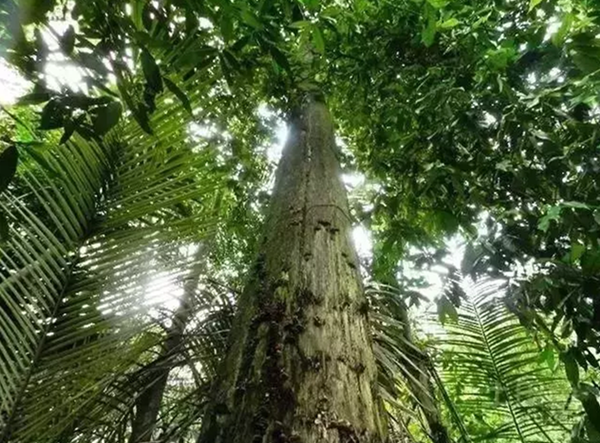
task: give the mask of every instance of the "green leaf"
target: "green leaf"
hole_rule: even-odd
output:
[[[193,111],[189,100],[186,94],[173,82],[164,76],[163,78],[164,83],[171,93],[172,93],[179,99],[183,106],[189,113],[191,115],[193,115]]]
[[[76,124],[73,120],[69,119],[65,122],[64,129],[64,131],[62,136],[59,142],[59,144],[63,144],[67,142],[73,134],[76,128]]]
[[[554,371],[556,368],[556,357],[554,349],[551,345],[547,345],[540,355],[540,360],[546,363],[550,370]]]
[[[529,12],[530,12],[534,9],[540,4],[541,4],[543,0],[530,0],[529,7]]]
[[[313,24],[310,21],[306,20],[300,20],[302,21],[297,21],[290,24],[290,27],[294,29],[304,29],[309,27]]]
[[[427,0],[427,3],[434,7],[435,9],[439,9],[443,8],[449,4],[451,2],[448,0]]]
[[[596,209],[593,214],[594,219],[596,223],[600,225],[600,210],[598,209]]]
[[[501,71],[507,68],[517,57],[518,53],[514,47],[509,46],[505,47],[501,47],[496,49],[491,49],[487,51],[485,57],[488,64],[492,70],[497,71]]]
[[[71,24],[60,39],[60,47],[65,53],[70,55],[73,52],[75,43],[75,29]]]
[[[54,178],[59,178],[60,175],[47,160],[45,153],[34,148],[35,149],[28,149],[27,154],[38,164],[46,171],[49,172],[49,175]]]
[[[122,108],[121,103],[117,101],[114,101],[106,105],[98,107],[91,113],[94,132],[98,135],[104,135],[118,123],[122,113]]]
[[[597,398],[597,390],[592,386],[586,383],[582,383],[576,391],[575,395],[581,402],[588,418],[589,422],[595,433],[600,434],[600,405]]]
[[[243,22],[255,29],[260,30],[262,27],[262,25],[255,15],[251,12],[247,10],[243,10],[241,14],[241,18]]]
[[[115,74],[118,80],[117,83],[117,87],[120,93],[123,100],[127,105],[127,106],[132,113],[134,118],[145,132],[149,134],[153,134],[153,131],[149,123],[149,119],[147,113],[143,107],[138,107],[134,101],[126,86],[126,79],[118,69],[116,69]]]
[[[572,387],[575,388],[579,383],[579,367],[571,349],[569,351],[562,353],[560,358],[563,362],[565,366],[565,371],[568,379]]]
[[[547,206],[546,211],[546,215],[542,216],[538,222],[538,229],[546,233],[549,228],[551,221],[556,221],[560,220],[560,215],[563,208],[559,205],[555,206]]]
[[[437,32],[437,22],[435,12],[431,11],[428,14],[427,24],[422,31],[421,35],[421,39],[424,44],[428,47],[432,45],[435,40],[435,36]]]
[[[61,103],[56,99],[52,99],[46,104],[42,110],[40,124],[39,128],[43,130],[48,130],[55,129],[59,128],[63,126],[65,110]]]
[[[454,323],[458,321],[458,313],[453,303],[444,295],[438,299],[437,303],[438,311],[438,316],[441,323],[444,324],[447,317],[451,319]]]
[[[220,27],[221,33],[225,41],[228,42],[235,38],[235,34],[234,29],[233,22],[230,15],[224,14],[221,18],[220,23]]]
[[[141,53],[141,60],[143,72],[149,87],[150,87],[155,94],[163,90],[162,77],[160,73],[160,70],[154,58],[146,48],[142,48]]]
[[[444,21],[437,24],[438,29],[451,29],[455,27],[460,24],[459,20],[455,18],[451,18],[449,19]]]
[[[43,103],[50,100],[51,96],[49,92],[33,92],[20,97],[17,103],[20,105],[33,105]]]
[[[585,245],[578,243],[572,243],[571,247],[570,256],[570,262],[574,262],[578,260],[583,254],[586,250],[586,249]]]
[[[269,51],[271,55],[277,64],[287,71],[291,73],[291,67],[285,54],[275,46],[273,45],[269,45]]]
[[[557,32],[552,36],[551,40],[554,45],[558,47],[562,47],[571,28],[574,20],[573,14],[569,13],[563,17],[561,25]]]
[[[324,54],[325,52],[325,45],[323,36],[321,31],[319,27],[315,25],[311,27],[311,31],[312,41],[315,48],[320,54]]]
[[[0,153],[0,192],[4,191],[14,176],[16,172],[18,161],[18,151],[15,145],[11,145],[6,148]]]
[[[206,67],[213,61],[218,52],[216,48],[206,45],[201,45],[197,44],[190,47],[186,50],[176,59],[176,63],[181,66],[197,67],[199,69]]]
[[[580,202],[574,201],[569,201],[561,203],[562,206],[567,207],[581,209],[590,209],[589,205]]]

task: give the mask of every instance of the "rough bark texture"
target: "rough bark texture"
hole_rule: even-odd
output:
[[[212,400],[205,417],[199,443],[357,443],[386,441],[385,425],[377,395],[376,370],[367,318],[368,309],[357,267],[357,258],[349,237],[351,225],[345,191],[341,181],[331,120],[325,104],[309,99],[292,123],[290,135],[278,171],[261,250],[253,273],[239,303],[238,312],[230,338],[230,344]]]
[[[175,312],[160,355],[149,370],[148,379],[144,384],[147,388],[136,398],[136,406],[129,443],[135,443],[150,442],[155,429],[160,409],[169,374],[174,364],[173,358],[177,355],[181,348],[183,340],[183,335],[193,313],[192,305],[194,297],[200,278],[206,268],[206,261],[205,257],[207,248],[205,244],[199,246],[194,258],[194,264],[184,283],[182,299],[179,306]]]

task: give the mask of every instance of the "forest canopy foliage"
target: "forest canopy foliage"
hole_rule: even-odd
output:
[[[600,135],[600,3],[592,0],[9,0],[0,4],[0,56],[27,81],[28,89],[15,104],[1,105],[0,132],[0,442],[146,441],[135,437],[144,395],[164,383],[147,441],[193,441],[200,430],[203,407],[223,353],[236,304],[255,255],[271,189],[276,133],[309,94],[326,101],[335,121],[339,157],[347,178],[361,178],[349,188],[352,216],[373,244],[362,258],[382,397],[389,415],[391,441],[600,442],[600,412],[597,357],[600,345]],[[429,288],[434,272],[441,283]]]

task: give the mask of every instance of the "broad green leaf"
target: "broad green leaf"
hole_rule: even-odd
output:
[[[99,135],[103,135],[106,133],[116,125],[121,117],[122,109],[121,103],[117,101],[114,101],[106,105],[96,108],[92,114],[92,122],[94,131]]]
[[[63,126],[65,110],[64,108],[58,99],[52,99],[46,104],[42,110],[40,124],[39,128],[43,130],[48,130],[55,129],[59,128]]]
[[[18,151],[15,145],[8,145],[0,154],[0,192],[4,191],[14,176],[16,172],[18,161]]]
[[[186,94],[173,82],[167,78],[163,76],[163,80],[168,89],[172,93],[179,99],[185,109],[193,116],[193,111],[189,100]]]
[[[162,77],[160,73],[160,70],[154,58],[146,48],[142,48],[141,53],[141,61],[144,75],[149,86],[155,94],[163,90]]]

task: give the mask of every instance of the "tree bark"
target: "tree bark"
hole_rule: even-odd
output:
[[[174,360],[181,348],[185,330],[193,314],[192,306],[195,292],[198,286],[199,280],[205,269],[207,248],[206,244],[200,244],[194,256],[194,264],[184,283],[182,297],[179,305],[173,316],[172,324],[167,333],[160,355],[149,370],[148,379],[143,385],[148,387],[136,398],[136,406],[129,443],[137,443],[150,442],[155,429],[169,374],[174,365]]]
[[[386,426],[377,392],[377,376],[367,316],[368,309],[359,274],[356,255],[349,237],[351,224],[345,190],[341,182],[332,122],[326,106],[312,98],[307,98],[298,115],[293,118],[289,137],[278,171],[259,257],[240,300],[227,354],[203,422],[199,443],[380,443],[386,441]]]

